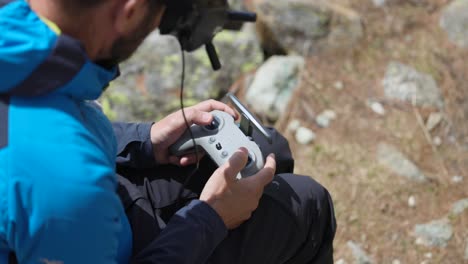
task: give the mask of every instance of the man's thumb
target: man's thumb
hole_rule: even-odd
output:
[[[258,186],[262,188],[268,184],[273,180],[274,175],[276,171],[276,164],[275,155],[271,154],[267,157],[264,168],[262,169],[256,174],[250,177],[245,178],[244,181],[247,181],[251,184]]]
[[[224,171],[225,176],[232,179],[235,179],[240,171],[245,168],[246,165],[248,160],[248,150],[245,148],[240,148],[233,154],[229,160],[229,161],[224,164],[223,164],[222,168]]]

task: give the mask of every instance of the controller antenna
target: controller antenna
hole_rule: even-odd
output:
[[[210,42],[205,45],[206,51],[210,60],[213,70],[217,71],[217,70],[221,69],[221,64],[215,47],[212,42]]]

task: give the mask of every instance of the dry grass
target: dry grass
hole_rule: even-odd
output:
[[[429,263],[463,263],[463,254],[468,238],[468,211],[456,218],[450,218],[454,228],[454,235],[446,248],[438,249],[416,245],[412,232],[415,224],[425,223],[446,216],[455,201],[468,197],[468,150],[463,146],[468,137],[468,71],[467,67],[468,51],[459,49],[448,43],[445,35],[437,24],[442,8],[449,1],[399,1],[384,10],[372,7],[371,1],[349,0],[344,2],[357,10],[363,17],[366,28],[366,38],[356,49],[308,58],[308,67],[303,76],[302,84],[291,105],[289,115],[277,126],[289,137],[297,161],[296,172],[313,176],[330,190],[334,198],[339,229],[335,241],[336,259],[342,258],[352,263],[351,253],[346,244],[349,239],[358,242],[379,263],[390,263],[397,258],[403,263],[420,263],[425,260]],[[430,133],[430,137],[439,136],[442,140],[442,146],[436,147],[429,143],[427,132],[418,123],[419,118],[425,120],[434,109],[414,109],[409,105],[384,99],[381,83],[387,66],[391,60],[401,61],[434,76],[441,88],[446,100],[444,112],[447,117],[440,126]],[[376,163],[376,147],[379,142],[386,142],[395,145],[413,161],[432,181],[423,184],[411,183]],[[301,120],[303,125],[311,128],[317,133],[318,139],[314,144],[306,147],[295,145],[294,137],[285,130],[288,121],[293,118]],[[339,115],[329,128],[321,129],[314,124],[314,115],[326,109],[332,109]],[[383,104],[387,112],[383,117],[377,115],[367,106],[368,100],[376,100]],[[450,178],[455,175],[465,176],[463,183],[453,184]],[[408,207],[408,197],[416,196],[417,204],[415,208]],[[336,81],[342,81],[345,87],[341,92],[333,86]],[[427,252],[432,252],[432,259],[425,256]]]

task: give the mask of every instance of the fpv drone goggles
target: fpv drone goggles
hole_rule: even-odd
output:
[[[161,34],[170,34],[175,36],[179,41],[183,50],[190,52],[195,50],[204,45],[214,70],[220,69],[221,65],[215,48],[212,42],[215,35],[222,30],[228,27],[231,22],[256,22],[256,13],[244,12],[230,10],[227,0],[162,0],[166,6],[166,10],[164,14],[159,28]]]

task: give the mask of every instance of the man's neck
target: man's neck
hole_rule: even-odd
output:
[[[91,14],[80,16],[67,17],[56,1],[44,0],[28,0],[29,3],[32,9],[40,16],[54,23],[59,28],[61,32],[78,40],[84,45],[86,52],[91,60],[96,60],[103,49],[99,44],[103,42],[99,41],[100,34],[97,33],[97,28],[92,25],[95,25],[93,17]]]

